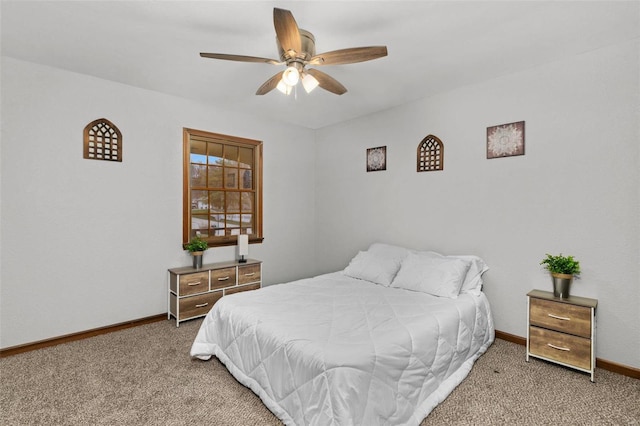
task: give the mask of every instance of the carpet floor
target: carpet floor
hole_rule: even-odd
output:
[[[190,359],[189,349],[202,320],[194,320],[175,327],[174,321],[163,321],[0,359],[0,424],[5,425],[274,425],[282,424],[251,391],[237,382],[216,358],[206,362]],[[476,363],[466,380],[422,422],[420,426],[435,425],[640,425],[640,380],[597,369],[595,383],[591,383],[587,374],[535,359],[525,362],[525,347],[498,339]]]

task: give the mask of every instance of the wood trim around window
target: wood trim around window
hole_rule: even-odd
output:
[[[183,128],[183,246],[190,240],[191,232],[191,189],[190,184],[191,144],[192,138],[203,140],[211,139],[219,143],[246,148],[250,147],[253,151],[254,168],[252,170],[255,197],[253,208],[254,220],[252,232],[249,236],[249,243],[261,243],[263,239],[263,188],[262,184],[263,172],[263,146],[261,141],[238,137],[209,132],[187,128]],[[237,245],[237,234],[221,236],[213,236],[206,239],[210,247]]]

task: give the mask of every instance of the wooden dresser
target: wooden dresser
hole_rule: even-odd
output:
[[[168,270],[168,320],[173,316],[176,320],[176,327],[181,322],[206,315],[217,300],[226,295],[242,291],[259,289],[261,285],[261,271],[262,261],[250,259],[245,263],[239,263],[235,261],[206,264],[198,269],[187,267],[172,268]]]
[[[592,383],[594,381],[595,361],[595,335],[596,325],[595,312],[598,301],[594,299],[572,296],[565,298],[554,297],[553,293],[539,290],[533,290],[527,294],[528,301],[527,318],[528,323],[527,336],[526,362],[530,356],[542,359],[576,369],[590,374]]]

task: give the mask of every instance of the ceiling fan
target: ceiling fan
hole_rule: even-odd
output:
[[[367,61],[387,56],[387,46],[357,47],[337,50],[316,55],[315,48],[315,39],[312,33],[299,28],[292,14],[289,10],[274,8],[273,16],[278,45],[280,60],[249,56],[214,53],[200,53],[200,57],[245,62],[267,63],[277,65],[282,65],[286,64],[287,68],[271,77],[257,90],[256,95],[264,95],[275,88],[288,95],[300,80],[307,94],[318,86],[339,96],[348,91],[340,82],[323,72],[313,68],[305,68],[309,65],[315,66],[347,64]]]

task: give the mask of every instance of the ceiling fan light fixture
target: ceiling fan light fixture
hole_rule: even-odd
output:
[[[302,84],[306,92],[309,93],[316,88],[319,84],[318,80],[314,77],[311,75],[307,73],[303,73],[302,78]]]
[[[286,95],[289,95],[292,91],[292,86],[288,85],[282,80],[280,80],[276,87],[279,91]]]
[[[298,70],[295,66],[290,66],[283,72],[282,76],[282,80],[286,85],[291,86],[295,86],[298,82],[300,78],[300,73]]]

